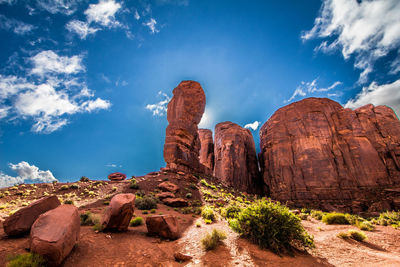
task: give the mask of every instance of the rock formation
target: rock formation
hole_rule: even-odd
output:
[[[117,194],[111,199],[110,203],[105,212],[102,219],[102,225],[104,230],[110,230],[127,231],[129,224],[134,212],[135,199],[135,195],[127,193],[128,194]]]
[[[200,153],[199,160],[200,158],[200,163],[205,166],[208,173],[212,174],[214,166],[214,147],[213,140],[212,131],[208,129],[199,129],[198,134],[199,132],[200,145],[201,143]]]
[[[178,224],[177,223],[176,217],[169,215],[155,215],[151,216],[146,217],[146,225],[148,232],[149,235],[158,235],[158,236],[172,240],[179,238]]]
[[[215,130],[215,134],[214,155],[215,159],[214,168],[214,176],[218,178],[227,185],[242,191],[252,193],[259,193],[262,189],[254,141],[251,132],[247,129],[245,129],[234,123],[230,122],[223,122],[216,125]]]
[[[118,172],[114,172],[116,173],[112,173],[108,175],[108,179],[112,181],[119,181],[124,180],[126,179],[126,175],[122,173]]]
[[[34,202],[27,206],[20,209],[16,212],[5,219],[3,225],[5,233],[9,236],[13,236],[25,234],[30,232],[31,227],[37,218],[42,214],[61,205],[60,202],[56,196],[49,196],[40,199]]]
[[[78,240],[80,232],[80,220],[78,210],[74,205],[62,205],[41,215],[40,215],[33,225],[30,234],[31,252],[39,254],[46,258],[50,266],[57,266],[61,264],[63,260],[67,257]]]
[[[167,117],[169,124],[166,130],[166,135],[164,147],[164,158],[167,165],[166,168],[187,172],[196,172],[200,173],[204,172],[204,167],[200,163],[199,158],[200,142],[198,134],[198,125],[204,112],[206,99],[204,92],[199,83],[192,81],[182,81],[173,91],[173,96],[168,105]]]
[[[263,173],[263,180],[269,187],[271,198],[282,201],[288,201],[299,205],[318,206],[323,209],[336,209],[354,212],[364,211],[376,201],[382,201],[381,197],[383,190],[400,185],[400,123],[393,111],[389,107],[368,105],[355,110],[345,109],[339,104],[326,98],[310,98],[290,104],[276,111],[260,130],[261,161]],[[389,200],[393,204],[395,200]]]

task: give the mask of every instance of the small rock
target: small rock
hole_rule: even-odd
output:
[[[161,182],[158,186],[158,188],[159,188],[164,191],[167,191],[175,193],[176,192],[179,190],[179,186],[177,186],[177,185],[167,181],[162,183]]]
[[[162,199],[162,202],[167,205],[173,207],[184,207],[188,206],[188,201],[184,200],[186,199],[178,198],[171,198],[170,197]]]
[[[179,252],[175,252],[177,253],[174,253],[174,257],[177,262],[183,262],[190,261],[192,258],[192,256],[186,255]]]
[[[156,194],[156,197],[161,200],[167,198],[175,198],[175,195],[173,193],[169,192],[164,192]]]
[[[126,175],[122,173],[118,172],[116,172],[108,175],[108,179],[112,181],[119,181],[124,180],[126,179]]]

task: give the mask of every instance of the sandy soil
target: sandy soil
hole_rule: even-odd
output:
[[[159,204],[156,214],[171,214],[177,216],[182,237],[174,241],[163,240],[159,238],[147,236],[146,226],[130,227],[128,231],[123,233],[97,233],[89,226],[81,226],[80,240],[62,266],[74,267],[123,266],[208,266],[212,267],[225,266],[381,266],[400,266],[400,230],[396,230],[391,227],[377,226],[373,232],[366,232],[368,239],[365,243],[352,240],[344,240],[335,236],[340,232],[355,228],[347,225],[326,225],[319,221],[313,219],[301,221],[305,228],[310,234],[314,235],[316,248],[305,252],[296,252],[293,256],[285,255],[279,256],[267,250],[261,249],[257,246],[241,238],[229,228],[226,222],[221,219],[215,223],[208,225],[203,223],[197,214],[183,214],[181,210],[172,208]],[[121,192],[136,192],[129,188],[129,182],[110,182],[93,189],[95,183],[80,183],[81,187],[76,194],[81,199],[75,201],[81,212],[89,210],[93,213],[101,215],[106,207],[103,202],[112,195]],[[140,182],[140,189],[147,193],[155,189],[159,183],[167,178],[180,186],[183,190],[177,196],[182,197],[190,191],[193,195],[193,200],[197,200],[201,197],[198,191],[191,189],[194,181],[177,175],[173,177],[169,175],[151,175],[137,178]],[[9,238],[5,235],[0,222],[0,266],[5,266],[7,257],[11,255],[26,252],[29,246],[29,237]],[[16,209],[22,201],[32,201],[42,195],[44,191],[49,191],[59,195],[71,194],[72,190],[61,190],[62,183],[58,185],[37,185],[37,189],[23,200],[19,199],[21,195],[12,194],[0,200],[0,205],[7,201],[14,200],[15,204],[10,205],[6,210]],[[211,232],[214,227],[227,233],[227,238],[216,250],[206,252],[202,249],[200,241],[207,233]],[[184,263],[174,261],[174,252],[180,252],[193,257],[191,261]],[[85,187],[96,191],[97,197],[85,197]],[[135,216],[147,217],[139,210],[135,210]],[[3,217],[9,215],[3,209],[2,213]],[[201,222],[201,227],[196,227],[196,221]],[[17,191],[23,191],[22,187]]]

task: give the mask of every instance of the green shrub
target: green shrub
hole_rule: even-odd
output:
[[[205,179],[201,179],[200,182],[201,184],[207,187],[209,186],[209,185]]]
[[[233,204],[229,204],[223,211],[222,209],[221,215],[226,218],[230,219],[232,218],[236,218],[238,214],[241,210],[241,208],[237,205]]]
[[[199,221],[197,222],[196,223],[196,227],[201,227],[201,223]]]
[[[348,236],[353,239],[357,241],[364,241],[367,237],[363,232],[356,230],[349,230],[348,232]]]
[[[207,250],[212,250],[216,248],[222,241],[222,240],[226,239],[226,235],[224,232],[214,229],[213,230],[211,234],[209,232],[201,241],[201,243],[204,249]]]
[[[96,222],[98,223],[94,224],[93,229],[95,231],[99,231],[100,233],[103,229],[103,225],[99,222]]]
[[[311,217],[318,220],[321,220],[324,215],[324,212],[317,210],[311,210],[310,213]]]
[[[374,227],[372,223],[368,221],[361,221],[363,222],[359,222],[355,225],[361,230],[368,231],[373,231],[374,229]]]
[[[83,176],[80,178],[80,182],[88,182],[89,180],[89,178],[85,176]]]
[[[192,194],[191,193],[187,193],[186,196],[186,198],[190,199],[191,197],[192,199]]]
[[[151,213],[153,214],[156,213],[156,209],[151,209],[150,212]]]
[[[130,180],[130,188],[133,189],[139,189],[139,185],[136,180],[137,179],[133,178]]]
[[[112,190],[113,192],[117,191],[118,188],[114,186],[113,185]]]
[[[144,214],[148,214],[149,213],[148,210],[145,210],[141,213]]]
[[[357,215],[347,214],[345,214],[345,217],[348,222],[348,224],[355,225],[356,225],[360,222],[365,220],[364,219]]]
[[[399,227],[400,225],[400,211],[390,211],[392,212],[386,211],[388,212],[381,213],[380,216],[372,221],[373,223],[385,226],[387,225],[391,225],[395,228]]]
[[[30,253],[23,253],[25,254],[21,254],[11,257],[8,262],[6,266],[7,267],[42,267],[46,266],[46,261],[41,255]]]
[[[214,211],[212,207],[210,206],[204,206],[202,209],[201,214],[202,218],[206,220],[215,221],[216,218],[215,217]]]
[[[111,203],[109,202],[111,201],[107,200],[103,202],[103,205],[109,205]]]
[[[0,193],[0,198],[3,198],[5,195],[2,193]]]
[[[97,216],[93,214],[89,211],[83,212],[85,213],[80,214],[81,225],[95,225],[95,224],[100,222],[100,220]]]
[[[64,200],[64,204],[67,204],[74,205],[74,201],[70,199],[66,199],[68,200]]]
[[[76,184],[72,184],[72,186],[71,184],[69,188],[74,189],[79,189],[80,187],[80,186]]]
[[[313,237],[308,234],[302,226],[300,218],[294,214],[285,206],[266,199],[260,199],[262,200],[257,200],[252,204],[241,210],[237,216],[237,218],[229,220],[229,224],[232,229],[237,232],[243,237],[247,238],[261,247],[271,249],[274,253],[279,253],[283,251],[291,252],[293,241],[304,247],[314,247]]]
[[[214,222],[212,220],[208,219],[204,219],[204,222],[207,224],[211,224]]]
[[[66,190],[70,187],[67,185],[62,185],[60,189],[62,190]]]
[[[136,207],[141,210],[147,210],[156,209],[157,207],[157,199],[151,196],[145,196],[141,197],[137,196],[135,200],[135,207]]]
[[[327,224],[349,224],[349,223],[348,219],[347,219],[345,214],[341,213],[340,213],[332,212],[334,213],[329,213],[325,214],[322,218],[322,222],[326,223]]]
[[[349,237],[347,233],[345,232],[339,232],[337,235],[337,237],[344,239],[348,239]]]
[[[143,218],[141,217],[137,217],[133,218],[130,222],[130,226],[134,227],[139,226],[143,224]]]

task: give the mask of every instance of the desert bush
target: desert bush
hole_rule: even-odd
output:
[[[201,227],[201,224],[198,220],[196,223],[196,227]]]
[[[231,219],[232,218],[236,218],[238,214],[241,210],[241,209],[238,205],[234,204],[231,204],[222,210],[221,215],[225,218]]]
[[[400,211],[386,211],[388,212],[381,213],[379,217],[372,220],[373,223],[385,226],[390,225],[396,229],[398,229],[400,226]]]
[[[100,220],[97,216],[93,214],[89,211],[83,212],[85,213],[80,214],[81,225],[95,225],[95,224],[100,222]]]
[[[349,230],[348,232],[348,236],[353,239],[357,241],[364,241],[367,237],[363,232],[356,230]]]
[[[62,190],[66,190],[70,187],[67,185],[62,185],[60,189]]]
[[[143,224],[143,218],[141,217],[137,217],[133,218],[130,222],[130,226],[134,227],[139,226]]]
[[[215,214],[213,208],[210,206],[205,206],[202,208],[201,215],[204,220],[210,220],[211,222],[215,221],[216,217],[215,219]]]
[[[7,267],[42,267],[46,266],[46,260],[40,255],[32,253],[23,253],[25,254],[21,254],[10,257],[6,266]]]
[[[64,200],[64,204],[67,204],[74,205],[74,201],[70,199],[66,199],[68,200]]]
[[[345,232],[339,232],[337,235],[337,237],[344,239],[348,239],[349,237],[347,233]]]
[[[186,194],[186,198],[189,198],[187,199],[192,198],[192,194],[191,193],[188,193]]]
[[[109,205],[111,203],[109,202],[111,201],[107,200],[103,202],[103,205]]]
[[[139,189],[139,185],[136,180],[137,179],[133,178],[130,180],[130,188],[133,189]]]
[[[349,223],[348,219],[347,219],[345,214],[341,213],[333,212],[334,213],[329,213],[325,214],[322,218],[322,222],[326,223],[327,224],[349,224]]]
[[[317,210],[311,210],[310,213],[311,217],[318,220],[321,220],[324,215],[324,212]]]
[[[356,226],[361,230],[368,231],[373,231],[374,229],[374,227],[372,223],[368,221],[364,221],[360,222],[357,222]]]
[[[88,182],[89,180],[89,178],[85,176],[83,176],[80,178],[80,182]]]
[[[314,247],[313,237],[307,233],[301,224],[300,218],[294,214],[285,206],[266,199],[262,199],[256,201],[247,207],[241,210],[237,216],[237,218],[229,220],[229,224],[232,229],[237,232],[243,237],[247,238],[261,247],[271,249],[274,253],[279,253],[283,251],[291,252],[294,244],[294,242],[304,247]]]
[[[209,185],[205,179],[201,179],[200,182],[201,184],[207,187],[209,187]]]
[[[78,189],[81,187],[79,185],[75,184],[71,184],[69,188],[74,189]]]
[[[219,230],[215,229],[214,228],[211,234],[209,232],[201,241],[201,243],[204,249],[207,250],[212,250],[216,248],[222,241],[222,240],[226,239],[226,234],[223,232]]]
[[[144,197],[137,196],[135,200],[135,205],[138,209],[143,210],[147,210],[156,209],[157,207],[157,199],[151,196],[145,196],[147,195],[143,196]]]
[[[150,212],[151,213],[153,214],[156,213],[156,209],[151,209]]]
[[[93,229],[95,231],[99,231],[99,232],[103,230],[103,226],[100,222],[96,222],[98,223],[94,224]]]
[[[0,198],[3,198],[5,195],[2,193],[0,193]]]

